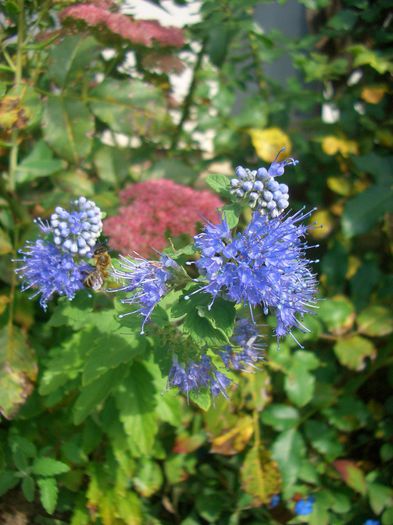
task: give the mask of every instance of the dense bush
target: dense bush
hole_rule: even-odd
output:
[[[305,0],[310,33],[295,43],[276,31],[265,33],[254,22],[255,0],[202,0],[200,21],[182,31],[121,14],[117,4],[109,0],[87,2],[7,0],[0,5],[3,62],[0,67],[0,149],[3,178],[0,201],[1,293],[0,297],[1,351],[0,391],[1,425],[0,484],[2,521],[50,524],[253,524],[262,523],[361,524],[378,520],[384,525],[392,524],[393,398],[390,393],[393,380],[391,296],[393,280],[389,270],[392,236],[392,179],[391,60],[391,16],[388,1],[344,0],[339,4],[318,0]],[[309,233],[318,245],[321,302],[317,315],[304,318],[309,333],[293,332],[303,348],[290,336],[279,343],[271,335],[272,319],[261,328],[266,344],[266,358],[255,373],[232,375],[236,385],[212,401],[205,391],[188,397],[167,388],[166,374],[174,347],[184,348],[184,340],[167,326],[178,318],[170,307],[172,296],[160,303],[143,337],[137,316],[118,317],[125,309],[111,293],[80,291],[72,302],[62,298],[50,302],[46,313],[18,289],[14,260],[25,241],[38,235],[34,217],[48,218],[57,206],[68,207],[70,199],[85,195],[110,216],[118,216],[120,190],[132,183],[164,178],[206,191],[205,181],[226,200],[225,217],[244,226],[250,219],[249,211],[229,203],[227,181],[239,164],[255,169],[272,161],[283,144],[301,164],[286,171],[282,181],[289,185],[292,209],[319,207],[310,220],[324,226]],[[189,306],[191,350],[198,352],[208,337],[224,342],[232,334],[234,314],[222,329],[228,306],[219,302],[208,317],[204,294],[196,294]],[[268,77],[264,68],[283,53],[288,53],[297,72],[282,85]],[[181,104],[173,94],[172,80],[189,61],[194,71],[187,95]],[[185,234],[168,242],[168,249],[181,263],[192,257]]]

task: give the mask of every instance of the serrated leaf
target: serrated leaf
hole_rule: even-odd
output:
[[[97,379],[109,370],[118,367],[119,365],[129,363],[145,349],[145,339],[142,338],[136,339],[129,336],[123,337],[119,335],[111,334],[103,334],[99,333],[93,344],[93,348],[86,361],[83,371],[82,381],[84,386]]]
[[[360,336],[354,335],[349,337],[338,340],[334,346],[334,351],[340,363],[350,369],[359,371],[364,369],[366,365],[366,358],[375,359],[377,352],[376,348],[370,340]]]
[[[227,204],[221,208],[223,218],[226,222],[227,223],[229,228],[231,229],[235,227],[239,222],[242,209],[241,205],[236,203],[231,203],[233,204]]]
[[[339,335],[346,333],[353,325],[355,318],[354,306],[348,298],[344,296],[337,296],[321,301],[318,316],[324,323],[327,326],[328,330],[334,334]]]
[[[211,395],[209,391],[205,389],[201,389],[197,391],[191,391],[189,395],[191,401],[204,411],[206,411],[210,408],[211,404]]]
[[[393,314],[391,310],[382,306],[375,305],[367,308],[360,313],[357,319],[358,329],[361,334],[367,335],[373,337],[380,337],[385,336],[393,332]]]
[[[156,393],[153,377],[143,364],[139,362],[135,362],[131,367],[126,378],[118,388],[115,395],[116,403],[120,413],[120,419],[123,425],[128,438],[129,447],[135,456],[146,455],[151,455],[156,433],[158,428],[155,413],[157,391]]]
[[[228,176],[221,174],[210,174],[206,177],[205,182],[217,193],[224,196],[227,196],[230,188],[230,181]]]
[[[98,409],[108,396],[122,381],[127,371],[126,367],[120,366],[112,370],[110,370],[98,378],[98,380],[92,382],[83,388],[73,407],[73,416],[74,424],[79,425],[89,414]]]
[[[53,514],[57,505],[58,489],[56,482],[54,478],[41,478],[37,480],[37,482],[39,487],[41,503],[48,514]]]
[[[32,466],[32,472],[36,475],[47,477],[50,476],[55,476],[69,471],[70,469],[68,465],[60,461],[47,457],[40,457],[36,458]]]
[[[254,507],[269,503],[273,495],[280,493],[281,484],[279,471],[276,463],[272,460],[268,451],[264,449],[259,449],[255,445],[247,454],[241,468],[241,482],[243,490],[252,497],[251,506]]]
[[[305,368],[300,364],[294,361],[287,374],[285,380],[285,389],[290,400],[298,406],[301,407],[305,406],[309,402],[310,402],[313,396],[315,384],[315,377]]]
[[[78,164],[90,153],[92,145],[92,137],[95,129],[93,117],[84,103],[77,100],[61,96],[51,96],[47,99],[45,111],[43,128],[45,141],[52,147],[59,157],[63,158],[72,163]]]

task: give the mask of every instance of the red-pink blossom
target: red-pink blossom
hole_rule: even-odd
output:
[[[165,46],[181,47],[184,43],[184,35],[181,29],[173,27],[163,27],[157,21],[149,20],[136,20],[131,16],[119,13],[112,12],[108,10],[101,4],[94,4],[83,3],[66,7],[60,14],[61,19],[81,21],[90,26],[95,27],[103,27],[124,39],[128,40],[134,44],[142,45],[146,47],[152,47],[155,42]]]
[[[121,205],[118,215],[105,219],[103,229],[109,240],[109,245],[114,249],[126,255],[135,252],[146,257],[156,256],[158,251],[162,250],[168,245],[167,236],[174,237],[184,234],[195,235],[197,223],[203,223],[206,219],[215,223],[219,222],[219,215],[216,209],[223,205],[221,199],[207,190],[199,191],[176,183],[166,179],[152,180],[128,186],[120,192],[120,199]]]

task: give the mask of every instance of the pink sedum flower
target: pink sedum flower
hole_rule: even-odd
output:
[[[111,247],[126,255],[134,251],[144,257],[150,257],[156,255],[168,245],[167,236],[174,237],[184,234],[192,236],[196,234],[196,225],[207,220],[214,223],[218,223],[220,219],[217,209],[223,205],[221,199],[207,190],[199,191],[176,183],[166,179],[143,182],[128,186],[120,192],[120,199],[121,205],[118,215],[109,218],[104,221],[103,230],[109,241]]]
[[[157,21],[151,20],[136,20],[130,16],[121,13],[109,11],[106,3],[99,2],[95,4],[87,3],[82,3],[70,6],[64,9],[60,14],[61,20],[74,21],[80,21],[91,27],[105,28],[111,33],[116,35],[135,44],[150,47],[157,43],[163,46],[182,47],[184,43],[184,35],[181,29],[173,27],[163,27]]]

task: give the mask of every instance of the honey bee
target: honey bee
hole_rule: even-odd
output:
[[[95,261],[95,269],[88,273],[83,282],[86,287],[91,288],[96,291],[101,289],[104,283],[105,278],[109,275],[108,269],[111,264],[111,258],[108,253],[107,246],[104,244],[97,244],[94,249],[93,253],[93,257]]]

